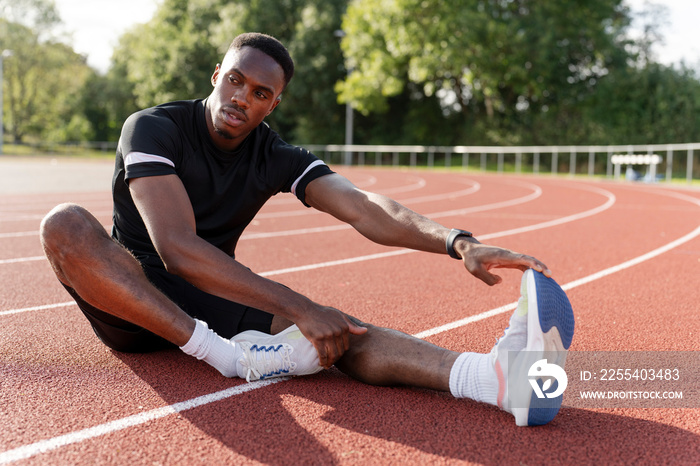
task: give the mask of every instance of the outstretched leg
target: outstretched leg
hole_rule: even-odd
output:
[[[555,417],[562,403],[561,394],[554,398],[550,392],[544,399],[541,394],[535,396],[530,379],[536,376],[541,387],[554,387],[567,381],[557,379],[557,374],[562,375],[567,353],[574,333],[573,312],[568,298],[556,282],[540,273],[529,270],[524,273],[521,285],[521,297],[504,334],[489,354],[455,353],[399,332],[357,323],[370,329],[365,334],[352,336],[351,347],[336,364],[340,370],[362,381],[377,385],[403,385],[449,391],[456,397],[464,397],[496,405],[515,416],[516,424],[520,426],[546,424]],[[549,383],[543,383],[549,377]]]
[[[357,324],[368,328],[368,332],[359,336],[352,336],[350,348],[335,365],[343,372],[363,382],[375,385],[404,385],[445,391],[449,391],[449,382],[450,372],[459,354],[398,331],[371,325],[352,318]]]

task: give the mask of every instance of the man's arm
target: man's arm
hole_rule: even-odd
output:
[[[299,294],[277,283],[255,274],[219,249],[197,236],[193,209],[183,184],[175,174],[132,179],[129,183],[129,189],[156,249],[168,271],[183,278],[201,290],[241,304],[284,317],[297,324],[301,331],[316,347],[321,365],[329,368],[349,347],[349,333],[360,334],[367,330],[353,324],[344,314],[333,308],[322,306]]]
[[[379,244],[402,247],[430,252],[446,254],[446,240],[451,230],[407,208],[385,196],[360,190],[345,178],[337,174],[332,174],[315,179],[306,187],[305,200],[310,206],[330,214],[342,221],[352,225],[356,230],[369,239]],[[455,240],[454,248],[462,259],[468,271],[489,285],[499,284],[502,278],[491,273],[490,268],[516,268],[524,271],[531,268],[551,276],[549,269],[537,259],[502,248],[486,245],[471,237],[460,236]]]

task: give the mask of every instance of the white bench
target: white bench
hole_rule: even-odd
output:
[[[611,161],[614,166],[614,176],[616,180],[620,179],[621,165],[627,165],[630,171],[632,165],[644,165],[648,167],[647,173],[643,179],[653,182],[656,182],[656,168],[662,161],[662,157],[656,154],[615,154],[611,156]],[[631,180],[637,180],[641,177],[635,177]],[[633,170],[631,172],[637,174]]]

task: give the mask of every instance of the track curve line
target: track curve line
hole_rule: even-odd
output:
[[[541,196],[543,190],[539,187],[528,183],[521,183],[532,190],[532,192],[524,196],[510,200],[447,211],[427,214],[422,214],[429,218],[435,218],[464,215],[470,213],[480,212],[513,206],[529,202]],[[246,240],[263,239],[272,237],[301,235],[313,233],[320,233],[343,230],[352,229],[350,225],[345,224],[322,227],[308,228],[275,232],[264,232],[243,234],[239,240]],[[465,193],[472,190],[473,188],[462,191]],[[480,184],[475,182],[480,188]],[[432,198],[431,200],[440,200]]]
[[[329,267],[338,266],[378,259],[386,258],[419,252],[411,249],[399,249],[397,250],[325,262],[292,267],[259,273],[260,276],[266,277],[312,270]],[[606,191],[608,201],[600,206],[575,214],[550,221],[544,222],[527,227],[488,234],[480,235],[481,239],[496,238],[519,233],[526,228],[528,232],[578,220],[600,212],[612,206],[610,197],[615,198],[613,194]],[[345,224],[328,227],[311,228],[299,230],[291,230],[287,232],[250,234],[249,236],[257,235],[253,239],[264,238],[274,236],[286,236],[349,229],[353,227]],[[539,197],[542,193],[542,189],[538,186],[527,183],[522,183],[531,187],[533,192],[525,196],[512,200],[464,209],[459,211],[473,209],[490,210],[483,208],[487,206],[493,209],[520,204]],[[4,311],[0,311],[0,316],[38,310],[36,307],[27,308]],[[48,309],[53,306],[64,307],[64,302],[56,305],[47,305],[41,309]],[[22,262],[24,259],[9,259],[13,263]],[[29,260],[41,260],[42,256],[25,259]]]
[[[536,224],[518,228],[484,235],[478,235],[482,239],[491,239],[533,231],[541,229],[560,225],[592,216],[602,212],[612,207],[616,201],[616,196],[609,191],[595,187],[583,185],[583,189],[599,193],[608,199],[605,203],[597,207],[587,211]]]
[[[692,240],[700,235],[700,225],[697,228],[683,236],[649,252],[628,260],[616,265],[562,285],[561,288],[566,291],[581,286],[642,263],[661,255],[679,246]],[[446,324],[414,335],[419,338],[424,338],[457,328],[497,315],[514,310],[517,306],[517,301],[500,307],[475,315]],[[667,192],[663,194],[685,200],[700,207],[700,199],[678,193]]]
[[[466,189],[433,195],[397,200],[402,204],[410,204],[448,199],[452,199],[472,194],[480,189],[481,185],[477,181],[467,180],[472,185]],[[255,219],[263,219],[288,217],[323,214],[324,212],[313,209],[300,209],[284,212],[272,212],[268,213],[262,212],[255,216]],[[287,199],[293,203],[298,203],[297,198]],[[385,195],[387,192],[378,191],[374,193]]]
[[[428,214],[424,214],[427,218],[435,218],[464,215],[470,213],[481,212],[487,210],[493,210],[501,208],[510,207],[526,203],[538,198],[542,195],[542,188],[534,184],[523,182],[518,182],[510,179],[508,184],[519,185],[532,190],[531,194],[505,201],[458,209]]]

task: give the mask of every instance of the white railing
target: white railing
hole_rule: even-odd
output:
[[[585,174],[592,176],[620,177],[620,170],[614,170],[613,154],[657,155],[662,158],[661,163],[654,166],[652,181],[657,180],[656,172],[665,180],[684,178],[690,183],[700,175],[694,173],[694,152],[700,150],[700,143],[679,144],[564,146],[431,146],[409,145],[304,145],[326,162],[348,165],[356,165],[424,166],[430,168],[460,166],[465,169],[475,168],[481,170],[494,169],[498,172],[512,171],[516,173],[529,172],[536,174],[551,173]]]

